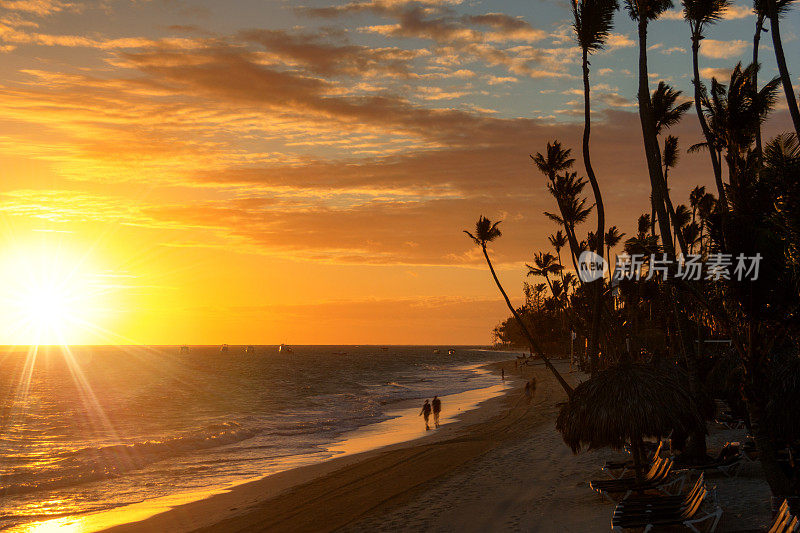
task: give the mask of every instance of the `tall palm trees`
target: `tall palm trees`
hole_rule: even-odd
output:
[[[473,241],[476,245],[480,246],[493,278],[509,309],[522,330],[531,347],[542,359],[546,365],[551,371],[569,396],[571,397],[573,390],[551,363],[542,350],[535,338],[530,332],[512,304],[506,292],[502,286],[498,278],[488,254],[487,244],[500,237],[502,234],[499,228],[500,221],[494,222],[481,215],[476,223],[474,234],[464,229],[464,231]]]
[[[639,112],[651,186],[651,191],[662,235],[668,235],[670,231],[664,199],[666,192],[666,187],[664,183],[660,149],[658,142],[655,122],[649,88],[647,60],[647,34],[649,21],[657,19],[661,14],[672,6],[672,0],[626,0],[626,9],[633,20],[637,21],[639,48],[639,86],[638,90]],[[674,258],[674,250],[669,242],[664,242],[665,251],[670,258]]]
[[[700,42],[704,37],[703,32],[706,26],[713,24],[721,18],[724,11],[730,4],[730,0],[683,0],[684,16],[690,27],[692,47],[694,98],[696,110],[703,134],[710,148],[713,144],[712,132],[704,116],[701,105],[702,98],[705,91],[699,74],[699,52]],[[719,196],[724,206],[726,201],[725,196],[724,184],[722,180],[721,160],[715,150],[709,149],[714,174]]]

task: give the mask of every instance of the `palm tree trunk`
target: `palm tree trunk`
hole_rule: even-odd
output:
[[[591,164],[589,147],[591,123],[590,91],[588,57],[588,49],[582,48],[582,63],[584,94],[584,114],[585,122],[582,143],[584,165],[594,194],[597,213],[597,227],[595,239],[596,243],[590,243],[590,249],[594,249],[602,255],[602,241],[605,229],[604,206],[600,188]],[[599,364],[599,334],[604,276],[602,276],[597,280],[593,282],[593,300],[590,333],[590,371],[593,376],[597,372]]]
[[[760,40],[763,29],[764,15],[759,13],[757,17],[755,34],[753,40],[753,57],[752,62],[754,65],[758,65]],[[756,148],[758,156],[760,157],[762,150],[761,126],[760,121],[756,126]],[[755,68],[753,74],[753,85],[756,90],[758,90],[758,67]]]
[[[497,276],[490,259],[485,244],[481,246],[484,256],[493,278],[509,309],[519,325],[530,344],[532,349],[536,351],[543,361],[553,374],[567,394],[567,396],[571,398],[573,391],[572,387],[567,383],[558,371],[553,365],[540,347],[538,343],[528,330],[518,313],[511,303]]]
[[[705,137],[712,164],[719,200],[723,206],[727,207],[727,199],[722,179],[721,158],[717,156],[716,150],[714,148],[713,137],[711,133],[702,109],[701,100],[702,100],[701,83],[699,68],[699,46],[700,36],[692,34],[692,48],[694,96],[695,107],[704,137]]]
[[[776,0],[767,0],[768,8],[768,15],[770,19],[770,27],[776,59],[790,113],[795,129],[796,134],[800,139],[800,112],[793,89],[782,46],[779,23],[779,16],[777,12]]]
[[[639,89],[638,94],[640,119],[642,128],[644,144],[651,184],[651,191],[659,224],[660,234],[665,235],[671,234],[664,199],[665,194],[661,161],[660,146],[658,141],[649,89],[647,61],[647,18],[640,15],[638,24],[639,44]],[[663,243],[667,257],[671,259],[675,257],[674,249],[668,241]]]
[[[784,497],[791,494],[791,483],[779,466],[774,444],[767,434],[763,426],[764,412],[763,402],[757,398],[751,383],[751,387],[744,387],[750,391],[745,392],[745,403],[750,421],[754,441],[759,455],[759,459],[764,475],[773,495],[779,497]]]

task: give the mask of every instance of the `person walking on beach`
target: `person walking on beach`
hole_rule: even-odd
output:
[[[503,368],[501,368],[501,378],[503,382],[505,379],[505,372]]]
[[[434,396],[432,403],[435,427],[438,428],[439,426],[439,420],[441,409],[441,401],[438,396]]]
[[[429,419],[431,412],[431,405],[428,399],[426,399],[422,407],[420,414],[422,416],[424,416],[426,430],[430,430],[429,423]],[[436,399],[433,400],[436,401]]]
[[[532,397],[531,384],[529,380],[525,385],[524,390],[526,401],[527,402],[529,406],[533,398]]]

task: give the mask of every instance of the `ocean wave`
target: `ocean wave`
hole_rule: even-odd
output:
[[[123,443],[93,447],[87,447],[60,452],[54,455],[45,467],[11,469],[11,471],[0,477],[3,485],[0,489],[0,495],[4,496],[65,487],[105,479],[130,471],[139,469],[153,463],[184,453],[218,447],[237,443],[253,437],[259,433],[258,429],[244,427],[235,422],[210,425],[202,430],[194,431],[175,436],[131,443]]]

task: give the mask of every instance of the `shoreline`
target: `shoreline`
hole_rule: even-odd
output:
[[[452,437],[455,431],[461,431],[465,422],[471,424],[480,422],[484,415],[484,404],[505,396],[513,387],[513,377],[509,375],[504,383],[440,397],[443,401],[441,427],[428,432],[424,430],[417,400],[405,400],[394,405],[386,414],[389,418],[345,433],[342,438],[329,444],[325,450],[335,455],[319,461],[304,462],[302,456],[282,470],[227,484],[194,491],[186,491],[93,513],[66,516],[14,525],[9,531],[35,531],[48,528],[63,528],[73,531],[100,531],[133,528],[138,524],[185,507],[224,497],[235,492],[237,500],[242,492],[250,492],[250,486],[257,484],[266,486],[251,490],[260,491],[266,488],[265,496],[270,497],[300,484],[306,483],[337,469],[356,463],[384,450],[414,446],[421,442],[434,442]],[[472,364],[465,368],[484,374],[496,373],[499,380],[499,367],[494,373],[491,368],[504,362]],[[187,524],[186,530],[197,528],[193,524]],[[256,502],[257,498],[246,498]]]
[[[531,377],[537,377],[537,392],[533,406],[553,405],[556,400],[563,400],[555,389],[557,385],[542,365],[527,366],[515,371],[512,360],[483,365],[496,374],[505,369],[509,386],[505,393],[482,402],[477,408],[459,415],[459,423],[450,426],[451,431],[439,431],[415,440],[401,442],[369,451],[339,456],[326,461],[285,471],[234,487],[201,500],[186,503],[139,521],[131,521],[102,530],[116,533],[170,531],[243,531],[268,529],[272,531],[334,531],[369,515],[386,511],[408,501],[427,484],[443,477],[468,462],[507,441],[524,434],[525,429],[547,421],[552,414],[551,409],[541,412],[529,408],[522,400],[522,384]]]

